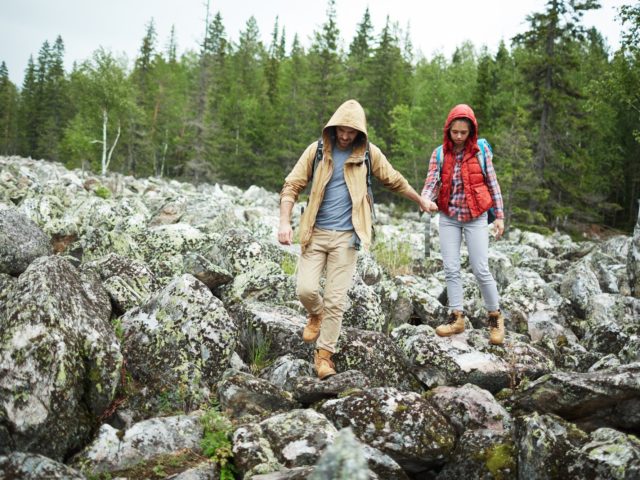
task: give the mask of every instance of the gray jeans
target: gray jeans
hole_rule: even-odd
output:
[[[441,252],[443,260],[446,280],[449,309],[463,311],[463,289],[461,276],[460,251],[463,233],[467,247],[471,266],[480,288],[485,304],[485,308],[489,311],[495,311],[499,309],[499,296],[495,281],[489,269],[488,262],[488,226],[486,212],[477,218],[467,222],[462,222],[441,213],[439,220],[439,233]]]

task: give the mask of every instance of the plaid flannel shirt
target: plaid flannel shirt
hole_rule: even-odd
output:
[[[451,194],[448,207],[449,211],[453,217],[462,222],[466,222],[472,220],[471,213],[467,205],[461,172],[461,168],[464,151],[455,155],[454,173],[453,174]],[[498,219],[504,219],[504,209],[502,196],[495,171],[492,162],[492,152],[487,148],[485,148],[485,156],[486,160],[485,171],[485,180],[492,198],[494,211]],[[421,195],[433,201],[438,200],[433,198],[435,188],[440,178],[440,172],[438,168],[436,156],[436,150],[434,150],[429,163],[429,170]]]

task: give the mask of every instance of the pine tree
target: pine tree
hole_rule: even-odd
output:
[[[16,86],[10,81],[8,70],[4,61],[0,62],[0,154],[5,155],[17,154],[18,140],[18,121],[17,117],[18,111],[18,92]]]

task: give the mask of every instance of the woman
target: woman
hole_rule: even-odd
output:
[[[454,107],[448,115],[444,129],[444,144],[434,151],[430,159],[429,170],[421,196],[428,201],[429,212],[440,211],[439,229],[441,251],[444,265],[450,314],[447,323],[436,327],[436,333],[440,336],[449,336],[463,332],[465,328],[465,319],[463,311],[463,291],[460,269],[460,250],[463,233],[467,245],[471,266],[480,288],[487,310],[491,344],[500,345],[504,340],[504,321],[499,308],[499,297],[495,281],[488,267],[488,210],[492,207],[496,218],[494,222],[497,239],[504,233],[504,216],[502,196],[493,166],[491,149],[486,141],[481,142],[482,153],[478,144],[478,126],[473,110],[467,105],[462,104]]]

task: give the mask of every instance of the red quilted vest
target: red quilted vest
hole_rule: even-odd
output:
[[[441,187],[437,202],[440,211],[450,216],[448,205],[450,198],[455,160],[453,150],[453,144],[449,136],[448,130],[452,122],[457,119],[464,118],[471,120],[474,126],[473,133],[467,140],[461,170],[466,201],[473,218],[477,217],[493,206],[493,200],[485,181],[481,166],[476,156],[479,151],[477,140],[478,127],[474,112],[468,105],[462,104],[456,106],[450,111],[444,127],[443,154],[443,162],[441,174]]]

